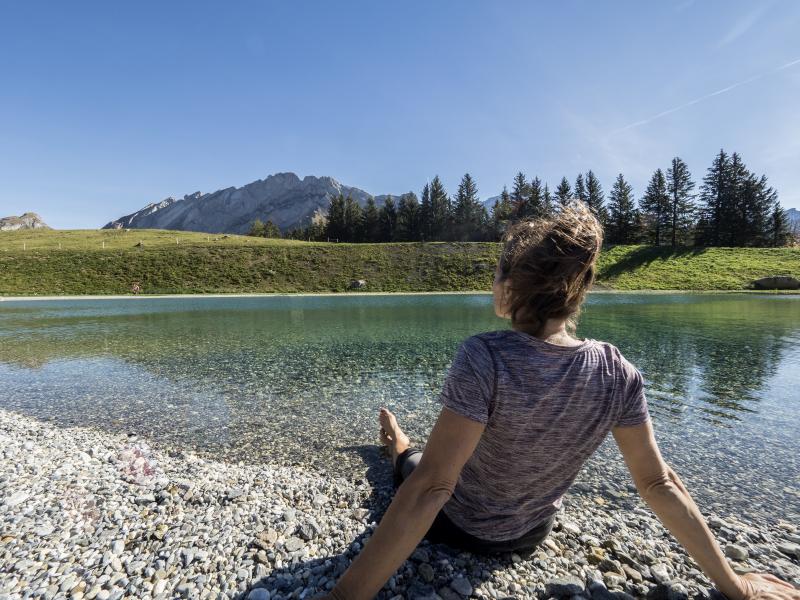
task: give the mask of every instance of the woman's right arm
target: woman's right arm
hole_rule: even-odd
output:
[[[736,574],[728,563],[701,513],[678,476],[664,461],[658,448],[650,420],[640,425],[614,428],[613,434],[639,493],[665,526],[682,545],[723,594],[732,600],[751,598],[782,598],[794,600],[800,599],[800,592],[791,585],[770,575],[751,574],[743,577]]]

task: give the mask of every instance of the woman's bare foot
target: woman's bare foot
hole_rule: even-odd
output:
[[[409,439],[399,426],[393,413],[386,408],[381,408],[379,413],[380,433],[382,441],[387,447],[391,453],[393,466],[396,463],[397,457],[410,447],[410,443]]]

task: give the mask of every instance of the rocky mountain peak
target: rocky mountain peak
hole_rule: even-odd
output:
[[[352,197],[363,206],[371,195],[364,190],[342,184],[332,177],[307,175],[301,179],[294,172],[283,172],[273,174],[240,187],[232,187],[205,194],[198,192],[184,196],[180,201],[170,197],[108,223],[104,228],[146,228],[200,231],[212,233],[246,233],[255,219],[270,220],[285,232],[295,228],[308,225],[315,214],[326,212],[332,197],[340,193]],[[379,206],[385,199],[386,195],[374,197]]]
[[[0,231],[9,231],[33,229],[51,229],[41,218],[37,213],[27,212],[19,216],[11,216],[0,218]]]

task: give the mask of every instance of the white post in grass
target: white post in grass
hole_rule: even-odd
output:
[[[105,246],[105,242],[103,241],[102,241],[102,247],[104,250]]]
[[[26,244],[24,241],[23,246],[23,250],[26,250]]]

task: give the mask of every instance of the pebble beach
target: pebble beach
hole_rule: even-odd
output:
[[[87,428],[62,428],[8,411],[0,411],[1,473],[0,598],[71,598],[75,599],[168,598],[304,599],[325,594],[367,540],[393,495],[389,478],[369,478],[365,472],[349,479],[326,476],[310,469],[220,462],[179,449],[156,445],[132,435],[107,433]],[[423,542],[378,595],[381,599],[538,598],[558,597],[611,598],[643,597],[675,599],[714,596],[710,583],[634,494],[605,493],[584,480],[566,499],[552,535],[530,556],[482,557]],[[779,520],[769,524],[744,523],[731,515],[707,515],[711,526],[737,571],[768,571],[800,587],[800,532],[798,524]]]

